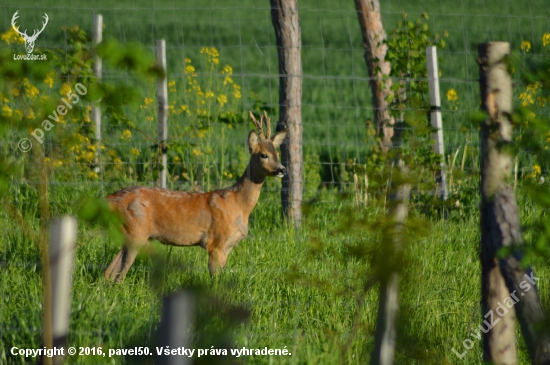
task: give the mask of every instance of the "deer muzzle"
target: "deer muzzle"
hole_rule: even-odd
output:
[[[274,172],[275,177],[282,178],[285,174],[286,176],[286,168],[284,166],[280,165]]]

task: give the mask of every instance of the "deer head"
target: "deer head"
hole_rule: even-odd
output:
[[[282,177],[286,174],[286,169],[279,161],[279,155],[276,149],[282,144],[287,135],[287,131],[285,130],[278,132],[272,137],[270,136],[271,132],[270,127],[270,121],[265,110],[263,114],[260,118],[260,121],[257,121],[251,111],[249,115],[258,130],[259,136],[254,130],[250,131],[248,138],[249,151],[251,155],[250,166],[253,171],[260,176],[265,177],[269,176]],[[264,135],[263,123],[266,127],[266,132]]]
[[[41,33],[47,25],[49,19],[47,14],[44,15],[45,22],[41,23],[43,24],[42,29],[38,30],[34,30],[32,36],[27,36],[27,29],[23,32],[19,31],[19,26],[16,25],[16,20],[18,17],[18,11],[16,11],[12,18],[11,22],[13,29],[23,37],[25,41],[25,45],[26,51],[29,54],[33,52],[34,47],[36,39]]]

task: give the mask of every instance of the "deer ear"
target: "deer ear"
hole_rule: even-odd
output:
[[[254,152],[253,151],[258,145],[260,141],[260,139],[256,131],[252,130],[251,130],[248,137],[248,144],[250,153]]]
[[[271,139],[275,148],[277,148],[282,144],[285,139],[287,135],[287,131],[286,129],[282,131],[281,131],[274,135]]]

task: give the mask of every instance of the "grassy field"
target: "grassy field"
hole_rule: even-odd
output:
[[[224,273],[214,280],[208,276],[206,252],[197,248],[169,248],[154,242],[148,255],[140,255],[123,284],[105,283],[102,272],[119,249],[100,227],[82,222],[79,227],[69,344],[73,346],[102,346],[106,349],[153,346],[164,294],[191,287],[198,296],[196,347],[224,346],[231,343],[240,348],[288,348],[292,357],[242,357],[236,362],[246,364],[365,364],[372,348],[377,308],[377,285],[366,292],[363,304],[359,306],[362,288],[376,266],[371,254],[383,244],[375,224],[385,210],[379,196],[372,194],[368,204],[360,209],[353,206],[352,181],[342,164],[350,160],[364,164],[369,148],[365,124],[372,110],[359,29],[352,2],[300,1],[304,75],[303,112],[306,179],[305,194],[310,206],[304,229],[294,232],[282,222],[279,200],[280,182],[268,180],[252,217],[250,236],[233,250]],[[187,81],[184,58],[190,58],[197,69],[197,81],[204,86],[213,80],[200,50],[204,47],[216,47],[221,65],[232,65],[234,82],[241,86],[242,96],[227,103],[234,110],[249,110],[257,100],[275,108],[278,103],[277,55],[267,1],[203,1],[169,2],[121,1],[114,8],[108,1],[19,1],[0,4],[1,33],[7,31],[14,10],[20,10],[22,21],[38,24],[43,10],[51,17],[49,25],[39,39],[41,49],[70,48],[61,26],[78,26],[89,31],[94,11],[103,13],[106,34],[125,42],[138,41],[152,52],[157,38],[167,39],[168,77],[179,91],[170,95],[181,104],[190,102],[181,93]],[[447,221],[413,208],[411,218],[426,229],[423,235],[409,240],[402,274],[396,364],[482,364],[480,342],[461,361],[451,351],[464,352],[462,343],[481,321],[480,308],[479,222],[477,176],[463,177],[464,208],[454,212]],[[458,7],[454,1],[382,1],[384,21],[388,29],[393,28],[404,10],[413,19],[426,10],[434,33],[449,32],[448,47],[439,53],[447,155],[460,148],[465,172],[478,170],[477,128],[470,123],[470,113],[479,107],[477,43],[492,40],[509,40],[519,56],[521,41],[530,40],[534,57],[544,54],[540,36],[549,30],[549,9],[544,1],[517,3],[462,1]],[[22,358],[10,356],[11,346],[38,348],[40,344],[42,288],[40,256],[35,241],[0,208],[0,364],[25,363]],[[77,202],[86,197],[100,197],[130,184],[154,185],[154,175],[147,173],[146,156],[152,142],[134,131],[131,139],[122,137],[127,127],[105,118],[105,146],[118,153],[105,163],[105,173],[98,178],[90,177],[88,166],[74,159],[53,170],[48,182],[51,215],[77,214]],[[218,126],[211,130],[206,146],[185,135],[180,149],[169,150],[171,189],[211,188],[229,184],[245,168],[247,157],[244,138],[250,125],[236,124],[231,130]],[[41,223],[34,160],[14,149],[23,132],[14,133],[0,141],[1,153],[14,159],[18,167],[13,175],[9,201],[17,207],[32,231],[39,232]],[[154,136],[156,131],[153,108],[126,108],[127,113],[140,129]],[[533,263],[544,306],[550,307],[549,265],[541,259]],[[518,192],[522,222],[526,227],[545,213],[525,197],[520,185]],[[109,359],[74,355],[69,363],[151,363],[152,358],[120,357]],[[170,118],[170,131],[182,131],[194,118],[183,113]],[[105,65],[104,79],[123,82],[128,76]],[[525,153],[519,166],[524,175],[532,171],[533,157]],[[455,88],[460,104],[455,111],[443,94]],[[140,84],[143,98],[154,97],[154,82]],[[526,348],[519,336],[520,364],[529,364]],[[364,218],[363,225],[346,225],[344,217]],[[340,188],[317,190],[322,183],[339,182]],[[351,253],[357,244],[368,252],[360,258]],[[198,363],[222,363],[223,359],[204,357]],[[197,177],[208,165],[207,179]],[[46,85],[37,85],[43,94],[49,91]],[[192,154],[195,148],[202,148],[202,156]],[[183,170],[192,175],[188,180],[181,177]],[[134,147],[141,153],[139,158],[131,154]],[[116,170],[116,157],[124,167]],[[170,142],[181,142],[176,134]],[[237,321],[248,312],[248,320]],[[473,150],[464,153],[466,144]]]

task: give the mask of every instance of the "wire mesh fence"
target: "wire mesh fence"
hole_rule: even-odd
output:
[[[91,41],[94,14],[103,15],[103,39],[115,38],[124,46],[138,44],[154,56],[158,39],[166,40],[166,66],[168,89],[167,187],[174,190],[207,191],[231,185],[242,175],[248,161],[247,135],[252,125],[245,116],[248,110],[267,110],[272,120],[277,120],[279,104],[279,78],[277,52],[270,8],[268,1],[212,1],[154,2],[137,1],[112,5],[98,1],[93,4],[44,2],[39,5],[23,2],[0,5],[2,38],[0,49],[16,46],[16,53],[24,53],[24,46],[9,35],[13,13],[19,10],[21,28],[38,28],[47,12],[50,21],[35,45],[38,51],[56,53],[60,60],[54,75],[46,77],[42,83],[23,82],[12,92],[26,96],[17,100],[7,94],[0,102],[2,113],[19,113],[31,130],[43,127],[41,120],[33,120],[32,100],[46,96],[57,106],[70,89],[71,58]],[[359,23],[353,2],[303,1],[299,5],[302,41],[303,87],[302,109],[304,165],[304,200],[338,204],[341,195],[354,193],[357,187],[356,166],[365,166],[376,140],[369,128],[374,115]],[[438,49],[445,157],[451,194],[466,174],[479,172],[479,129],[470,116],[480,108],[477,55],[477,44],[484,41],[507,40],[524,67],[532,60],[548,57],[550,39],[543,38],[550,30],[547,4],[543,1],[517,2],[427,1],[386,1],[381,4],[384,25],[388,34],[405,13],[412,22],[425,12],[428,16],[426,23],[433,33],[445,38],[447,47]],[[157,102],[156,79],[152,76],[139,79],[126,70],[105,63],[102,75],[104,82],[126,84],[135,104],[102,109],[102,143],[95,143],[89,102],[80,101],[81,118],[63,118],[50,130],[44,130],[43,161],[51,170],[48,186],[53,215],[66,213],[74,201],[86,195],[104,196],[120,188],[135,185],[156,186],[160,169],[157,130]],[[3,153],[25,162],[25,166],[11,181],[16,204],[31,216],[39,210],[29,189],[39,178],[32,173],[34,160],[15,148],[22,138],[29,138],[36,148],[39,142],[28,133],[16,131],[0,143]],[[36,270],[40,261],[18,261],[16,245],[31,243],[18,237],[20,230],[2,213],[3,242],[1,269],[6,270],[8,264]],[[262,194],[268,211],[252,217],[277,226],[280,219],[277,199],[282,185],[276,180],[268,180]],[[537,92],[521,82],[521,70],[515,73],[514,103],[540,103],[539,113],[547,115],[546,103],[538,99]],[[103,271],[113,250],[107,246],[90,262],[78,257],[76,263],[95,273]],[[519,155],[517,168],[520,178],[535,174],[537,163],[527,150]],[[21,323],[19,328],[5,318],[0,323],[0,331],[33,333],[40,330]],[[158,318],[159,301],[149,305],[149,316]],[[8,281],[4,281],[1,295],[4,302],[10,298]],[[262,270],[282,275],[286,269],[276,266]],[[100,339],[110,329],[89,329]],[[257,272],[258,268],[242,266],[233,270],[243,272]],[[253,298],[250,306],[270,305],[259,298]],[[462,202],[470,209],[477,209],[477,200]],[[427,81],[394,78],[393,83]],[[185,272],[203,270],[198,264]],[[537,175],[543,175],[548,166],[541,166]],[[296,331],[290,331],[287,337],[296,340]],[[92,240],[87,232],[79,239]],[[407,107],[404,114],[419,110]],[[453,169],[464,173],[451,176]],[[345,305],[354,306],[352,298]],[[420,111],[428,116],[430,109]],[[299,306],[315,305],[313,301]]]

